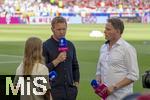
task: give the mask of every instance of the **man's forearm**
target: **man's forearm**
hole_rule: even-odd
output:
[[[114,85],[116,89],[122,88],[134,82],[134,81],[127,78],[125,78],[119,82],[115,84]]]
[[[60,62],[60,61],[56,59],[52,61],[53,65],[56,67]]]

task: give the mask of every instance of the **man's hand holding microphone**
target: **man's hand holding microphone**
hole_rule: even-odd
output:
[[[67,50],[68,52],[67,42],[65,38],[63,37],[59,39],[59,44],[58,51],[60,52],[56,59],[52,61],[54,62],[51,62],[55,65],[53,66],[57,66],[59,63],[64,62],[65,62],[65,61],[67,57]]]
[[[52,63],[55,65],[53,66],[56,66],[60,63],[65,61],[67,57],[67,55],[65,51],[64,52],[60,52],[60,53],[55,60],[54,59]]]

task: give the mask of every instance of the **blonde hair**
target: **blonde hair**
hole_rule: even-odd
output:
[[[36,62],[37,63],[42,63],[43,65],[44,61],[42,54],[42,40],[36,37],[31,37],[29,38],[28,38],[25,44],[24,56],[23,61],[23,74],[26,75],[31,75],[32,73],[33,68]]]

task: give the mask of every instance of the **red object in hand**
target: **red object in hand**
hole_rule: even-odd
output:
[[[107,91],[107,86],[104,84],[99,84],[99,87],[95,89],[95,93],[101,97],[105,100],[107,97],[108,96]]]
[[[105,84],[97,82],[96,80],[92,80],[91,84],[93,88],[94,89],[96,94],[98,95],[104,100],[106,99],[108,95],[107,90],[107,86]]]

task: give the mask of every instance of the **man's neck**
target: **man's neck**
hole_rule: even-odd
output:
[[[52,37],[54,40],[59,41],[53,34]]]
[[[109,49],[113,48],[111,47],[122,37],[120,37],[114,40],[110,40],[109,43]]]

